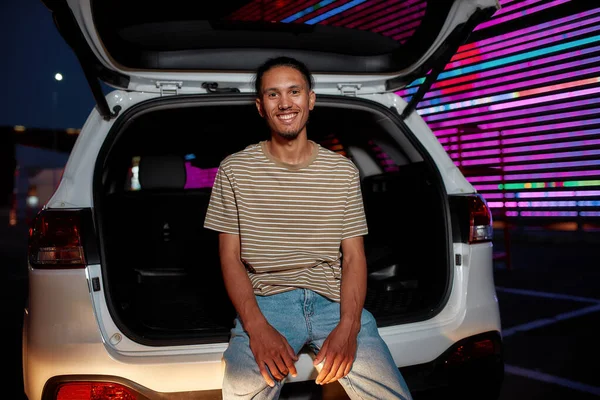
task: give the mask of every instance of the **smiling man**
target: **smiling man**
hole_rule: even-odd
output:
[[[367,231],[358,170],[349,159],[322,147],[307,138],[307,122],[316,102],[311,73],[303,63],[286,56],[267,60],[256,72],[256,107],[272,132],[269,139],[249,146],[223,160],[216,176],[204,226],[219,232],[219,250],[225,286],[237,313],[228,348],[225,352],[224,399],[277,399],[286,377],[296,375],[297,354],[306,345],[316,354],[314,364],[320,370],[315,382],[321,385],[339,381],[351,399],[412,399],[409,390],[377,328],[374,318],[364,307],[366,291],[366,263],[363,238]]]

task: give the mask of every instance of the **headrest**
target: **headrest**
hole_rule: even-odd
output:
[[[146,155],[141,157],[138,174],[140,185],[142,189],[183,189],[186,182],[186,174],[185,161],[183,156],[171,155]]]

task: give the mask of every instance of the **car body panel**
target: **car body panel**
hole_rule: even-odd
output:
[[[33,294],[25,317],[26,331],[24,342],[28,354],[24,359],[26,392],[34,398],[40,398],[43,387],[48,379],[58,375],[115,375],[130,380],[157,392],[194,391],[217,389],[221,387],[224,363],[221,358],[227,343],[206,345],[153,347],[141,345],[130,340],[111,323],[102,291],[92,292],[90,281],[94,277],[101,278],[101,265],[90,265],[86,269],[62,272],[30,270],[30,290]],[[488,242],[476,245],[455,244],[455,253],[461,253],[468,262],[456,268],[452,284],[453,290],[446,306],[442,312],[428,320],[396,326],[380,328],[380,333],[388,345],[396,362],[399,367],[425,363],[434,360],[460,339],[483,332],[498,330],[500,325],[499,308],[494,294],[491,260],[492,246]],[[292,382],[315,379],[316,373],[310,356],[304,352],[297,363],[298,377],[288,379]],[[40,295],[60,290],[69,295],[48,297]],[[53,326],[52,333],[42,328]],[[100,316],[100,334],[96,316]]]

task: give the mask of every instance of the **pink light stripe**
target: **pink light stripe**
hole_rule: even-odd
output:
[[[531,154],[523,156],[518,156],[504,157],[504,161],[500,157],[483,159],[463,160],[461,162],[463,166],[488,165],[492,164],[511,163],[526,162],[565,158],[587,157],[600,155],[600,150],[582,150],[580,151],[575,151],[558,153],[558,152],[547,154]],[[509,179],[508,175],[505,179]],[[459,157],[451,157],[454,158],[461,158]]]
[[[578,216],[578,212],[571,212],[549,211],[521,211],[519,216],[526,217],[574,217]]]
[[[507,175],[505,178],[505,181],[534,181],[542,179],[557,179],[561,180],[564,178],[582,177],[589,176],[595,177],[600,176],[600,170],[593,170],[589,171],[577,171],[555,172],[542,173],[522,174]]]
[[[566,112],[552,115],[537,116],[529,118],[524,118],[516,120],[499,122],[493,123],[488,123],[480,125],[482,129],[499,129],[510,126],[519,125],[531,124],[553,120],[559,120],[571,118],[575,117],[580,118],[586,115],[597,115],[600,109],[590,109],[586,110],[579,110],[570,112]],[[512,113],[503,113],[506,115],[511,115]]]
[[[503,129],[511,126],[518,125],[534,124],[554,120],[558,120],[576,117],[580,118],[586,115],[594,115],[598,113],[600,109],[589,109],[548,115],[544,115],[518,119],[509,120],[492,123],[486,123],[480,124],[477,126],[483,130]],[[482,121],[482,116],[478,114],[478,116],[456,120],[438,122],[429,124],[431,129],[435,129],[448,126],[465,125]],[[506,118],[520,115],[524,110],[515,111],[486,115],[484,120]],[[469,110],[465,110],[465,114],[471,115],[470,114]]]
[[[600,91],[600,87],[593,88],[578,90],[567,93],[561,93],[552,95],[517,101],[511,101],[510,103],[498,104],[492,105],[489,107],[490,111],[498,111],[516,107],[527,106],[534,104],[537,104],[549,101],[553,101],[599,93]],[[555,87],[547,87],[548,91],[553,90],[560,90],[571,87],[585,85],[593,83],[600,82],[600,78],[593,78],[588,80],[577,82],[572,82],[574,85],[552,85]],[[597,98],[586,101],[578,101],[573,103],[584,104],[595,104],[599,101]],[[521,92],[518,97],[534,94],[534,90]],[[575,106],[570,103],[569,103],[569,107]],[[525,92],[532,92],[526,94]]]
[[[567,162],[545,163],[540,163],[533,165],[530,164],[525,166],[504,166],[504,171],[508,173],[525,170],[536,170],[545,169],[564,168],[577,167],[592,166],[596,166],[600,165],[600,161],[594,160],[577,160],[579,161]]]
[[[582,20],[584,17],[593,15],[600,12],[600,8],[597,8],[554,20],[536,25],[532,27],[525,28],[495,36],[490,38],[466,44],[460,47],[457,52],[452,58],[450,62],[456,61],[473,56],[479,53],[484,53],[492,49],[497,49],[494,46],[495,43],[504,47],[506,43],[515,44],[511,39],[518,38],[518,40],[528,40],[539,36],[529,34],[542,30],[542,35],[553,34],[558,33],[573,28],[579,27],[597,22],[597,18]],[[575,23],[562,26],[558,26],[573,20],[579,20]],[[481,51],[484,47],[487,51]],[[555,26],[553,29],[548,29]]]
[[[450,70],[485,61],[517,53],[534,49],[534,48],[548,46],[553,44],[562,42],[569,39],[573,39],[579,36],[600,30],[600,27],[596,26],[590,26],[592,27],[585,28],[575,31],[532,41],[518,45],[513,46],[473,57],[468,58],[453,62],[448,63],[444,69],[445,70]]]
[[[542,192],[519,192],[515,193],[517,198],[534,198],[547,197],[551,198],[572,197],[585,197],[600,196],[600,191],[564,191]]]
[[[517,3],[506,7],[502,7],[494,14],[493,18],[496,18],[508,13],[513,12],[526,7],[527,7],[544,0],[523,0]],[[524,14],[525,16],[524,11],[520,12]]]
[[[555,63],[559,61],[572,58],[583,59],[585,55],[596,52],[600,50],[600,45],[595,47],[587,48],[570,52],[528,61],[508,66],[461,76],[445,80],[438,81],[432,85],[432,89],[438,89],[458,84],[463,82],[467,82],[475,80],[482,80],[489,77],[504,74],[509,77],[511,72],[529,69],[533,67],[537,67],[549,63]],[[411,87],[395,92],[400,96],[404,97],[417,91],[419,87]]]
[[[538,12],[570,1],[571,0],[556,0],[539,6],[533,7],[527,10],[503,16],[496,18],[494,15],[494,18],[479,25],[473,30],[476,31],[483,29],[509,21],[518,18]]]
[[[577,128],[585,126],[590,125],[600,124],[600,119],[591,119],[585,120],[573,121],[543,125],[536,126],[532,127],[520,128],[506,129],[502,131],[503,136],[507,136],[524,134],[529,133],[539,133],[543,131],[552,130],[560,130],[570,128]]]
[[[485,134],[477,134],[461,136],[458,144],[458,137],[454,136],[447,138],[437,138],[442,143],[454,143],[448,147],[453,150],[462,149],[478,148],[501,145],[506,146],[525,143],[530,144],[541,141],[572,139],[587,136],[600,134],[600,129],[592,129],[590,130],[572,131],[523,137],[515,138],[501,138],[498,140],[485,140],[491,138],[495,138],[500,135],[498,131],[488,132]]]
[[[541,78],[525,80],[520,79],[544,75],[549,73],[563,70],[575,67],[582,67],[587,64],[600,62],[600,57],[593,57],[571,62],[509,75],[482,81],[474,82],[467,84],[439,90],[429,91],[424,98],[437,98],[434,100],[426,100],[419,103],[422,108],[435,104],[459,101],[475,96],[487,95],[503,91],[513,90],[523,87],[529,87],[548,82],[549,80],[557,81],[597,72],[600,72],[600,67],[589,68],[579,71],[573,71]],[[452,92],[461,92],[459,95],[446,96]],[[518,80],[521,81],[511,84],[507,84],[507,82]],[[463,92],[470,89],[479,89],[471,92]],[[481,89],[481,87],[489,86],[485,89]],[[438,97],[438,96],[446,95],[445,97]]]
[[[521,153],[530,153],[525,157],[531,157],[531,152],[533,152],[556,149],[555,150],[586,146],[592,146],[600,144],[600,139],[593,139],[589,140],[568,142],[537,145],[530,145],[500,149],[501,148],[494,148],[487,150],[468,151],[460,153],[460,157],[463,159],[493,155],[503,155]],[[504,161],[509,162],[513,161],[511,156],[505,156]]]
[[[418,19],[397,29],[393,29],[389,31],[382,32],[383,35],[390,36],[395,40],[398,41],[408,36],[412,36],[412,32],[421,24],[422,20]],[[395,34],[400,31],[402,33]]]
[[[503,144],[507,145],[523,143],[530,143],[538,141],[547,140],[551,140],[572,138],[590,135],[596,135],[600,134],[600,129],[593,129],[589,130],[571,131],[551,134],[547,134],[539,135],[517,138],[507,139],[503,139]]]
[[[471,183],[482,182],[495,182],[502,181],[502,176],[492,175],[490,176],[466,176],[466,177]],[[495,187],[496,190],[498,188],[498,184],[496,182]]]
[[[496,111],[500,111],[517,107],[560,100],[573,97],[573,98],[591,94],[600,93],[600,87],[571,92],[533,98],[519,101],[512,100],[499,105],[504,107],[496,109],[495,105],[485,106],[450,112],[442,112],[435,115],[423,116],[424,121],[433,121],[442,120],[463,116],[468,110],[468,114],[477,113],[483,113]],[[539,113],[586,105],[595,105],[600,101],[596,98],[591,99],[581,100],[570,102],[529,108],[508,113],[498,113],[492,117],[487,117],[495,119],[500,118],[506,115],[516,116],[521,115]],[[464,102],[462,103],[454,103],[458,106],[468,107],[470,102]],[[483,103],[485,99],[476,99],[471,102],[478,104]],[[502,99],[490,99],[490,102],[504,100]],[[455,106],[453,104],[448,106]]]

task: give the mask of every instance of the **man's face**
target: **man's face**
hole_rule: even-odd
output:
[[[262,86],[260,95],[256,100],[256,105],[259,113],[267,122],[272,132],[277,134],[286,139],[295,139],[301,133],[306,131],[306,124],[309,116],[309,112],[313,109],[316,95],[309,87],[307,82],[301,72],[291,67],[279,66],[271,69],[264,73],[262,80]]]

